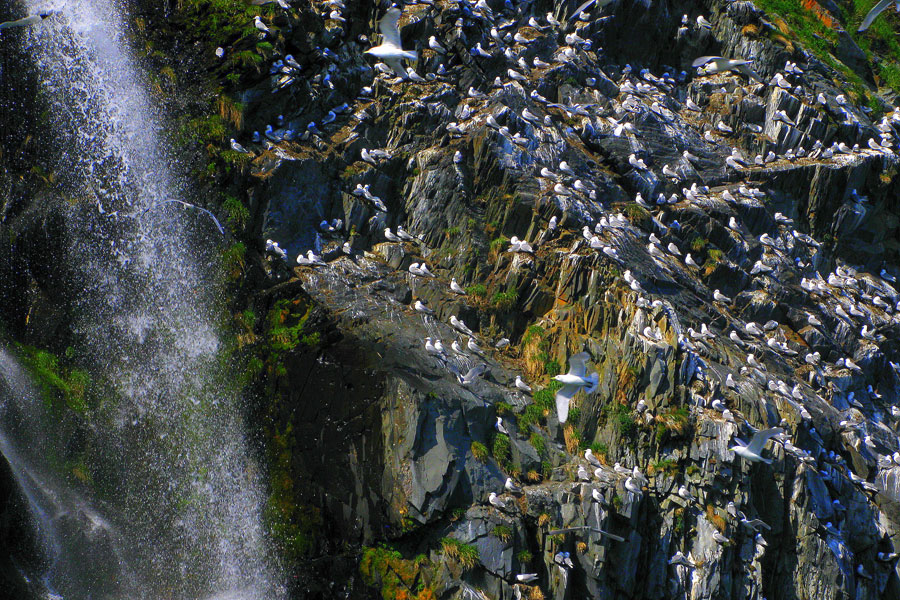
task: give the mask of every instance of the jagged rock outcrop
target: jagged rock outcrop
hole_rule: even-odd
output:
[[[895,137],[900,116],[864,86],[868,98],[844,88],[834,57],[868,83],[876,81],[866,54],[841,27],[829,56],[805,48],[753,2],[655,3],[621,0],[577,18],[572,3],[419,4],[405,7],[401,27],[404,46],[419,49],[418,83],[374,71],[363,55],[382,7],[346,2],[345,23],[319,17],[328,4],[268,10],[267,64],[290,53],[303,68],[256,72],[238,67],[238,52],[255,52],[247,37],[227,39],[224,64],[210,67],[213,78],[235,73],[222,98],[241,103],[233,134],[252,151],[221,177],[250,213],[231,233],[249,246],[237,295],[239,347],[256,362],[248,377],[266,454],[273,456],[273,487],[285,508],[278,536],[295,597],[581,598],[879,598],[900,595],[897,561],[900,489],[896,404],[900,395],[898,297],[900,212]],[[567,423],[558,423],[552,378],[582,349],[600,378],[596,391],[575,397]],[[690,62],[706,54],[751,58],[762,83],[733,72],[698,75]],[[747,462],[730,449],[759,429],[780,426],[786,433],[763,451],[772,464]],[[16,247],[0,254],[5,272],[25,270],[37,291],[52,284]],[[15,286],[4,286],[3,321],[29,335]],[[36,245],[43,238],[4,206],[4,227]],[[634,466],[647,478],[639,493],[625,488]],[[309,249],[322,256],[325,266],[296,266]],[[508,252],[512,236],[530,242],[534,252]],[[401,243],[384,237],[400,225],[412,236]],[[267,237],[280,243],[288,258],[263,248]],[[252,133],[274,123],[276,132],[253,143]],[[534,389],[528,394],[513,385],[518,374]],[[424,262],[436,277],[410,272]],[[785,72],[787,60],[801,66],[803,74]],[[447,53],[427,48],[432,34]],[[462,320],[472,333],[450,324],[451,316]],[[472,55],[476,42],[491,56]],[[583,458],[590,447],[600,467]],[[467,294],[450,291],[455,278]],[[434,313],[414,310],[417,299]],[[712,27],[696,24],[701,11]],[[521,491],[504,488],[509,477]]]

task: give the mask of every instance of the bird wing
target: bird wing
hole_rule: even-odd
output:
[[[703,56],[696,59],[692,62],[692,67],[697,68],[695,67],[700,67],[712,61],[717,59],[721,59],[723,57],[715,56]]]
[[[386,64],[400,77],[406,80],[409,76],[402,63],[402,58],[396,57],[382,57],[382,61]]]
[[[779,427],[776,427],[758,431],[753,437],[750,443],[747,447],[749,451],[755,454],[760,454],[767,441],[772,437],[777,435],[783,432],[783,429]]]
[[[889,7],[896,1],[894,0],[882,0],[876,4],[866,15],[857,31],[862,32],[868,29],[873,21],[878,15]]]
[[[581,352],[574,355],[569,358],[569,375],[574,375],[580,377],[584,377],[586,373],[586,368],[585,363],[591,356],[586,352]]]
[[[595,0],[588,0],[579,7],[570,15],[572,19],[568,18],[562,19],[559,19],[566,24],[571,20],[577,19],[577,16],[582,12],[588,9],[592,5],[597,1]]]
[[[555,398],[559,423],[565,423],[567,419],[569,411],[569,405],[572,398],[579,390],[579,386],[573,385],[566,385],[557,391]]]
[[[17,27],[23,27],[33,25],[41,22],[42,18],[40,15],[30,15],[30,16],[17,20],[0,23],[0,29],[12,28]]]
[[[465,375],[464,380],[468,383],[472,382],[478,377],[484,373],[487,369],[487,365],[483,363],[470,369]]]
[[[739,64],[732,68],[737,71],[745,75],[749,78],[753,79],[761,83],[765,82],[758,74],[747,66],[747,64]]]
[[[399,49],[402,47],[401,38],[399,28],[399,20],[402,13],[399,8],[393,7],[388,10],[383,18],[379,21],[378,26],[383,38],[383,44],[388,45],[392,45]],[[391,65],[395,71],[397,70]]]

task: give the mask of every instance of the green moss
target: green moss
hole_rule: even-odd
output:
[[[191,31],[198,39],[202,39],[212,47],[230,45],[241,38],[256,38],[258,34],[253,25],[253,18],[259,14],[271,14],[272,9],[258,7],[242,0],[182,0],[179,4],[181,11],[181,17],[190,25]]]
[[[558,361],[554,359],[549,359],[544,361],[544,369],[547,375],[551,378],[561,373],[561,369],[560,365]]]
[[[513,533],[512,529],[508,526],[504,525],[497,525],[491,532],[490,534],[504,542],[508,542],[512,537]]]
[[[496,414],[499,416],[507,415],[512,413],[512,409],[511,405],[507,403],[502,401],[498,401],[495,405]]]
[[[314,332],[308,335],[304,335],[301,339],[301,343],[309,347],[314,347],[319,345],[321,341],[319,332]]]
[[[637,424],[631,414],[631,409],[627,406],[617,402],[613,402],[604,406],[601,410],[600,426],[611,422],[614,423],[619,433],[624,437],[631,437],[635,435],[637,431]]]
[[[612,500],[613,507],[618,511],[621,510],[622,506],[623,506],[624,502],[623,498],[619,495],[616,495]]]
[[[491,452],[496,461],[507,471],[511,461],[511,446],[509,438],[507,435],[498,433],[493,440]]]
[[[292,474],[292,450],[295,444],[292,425],[288,424],[285,429],[272,435],[269,451],[270,455],[270,480],[271,492],[266,504],[265,518],[269,531],[281,554],[290,560],[299,560],[308,555],[313,548],[317,533],[321,530],[323,522],[318,508],[301,504],[295,494],[295,484]]]
[[[477,547],[463,543],[459,540],[445,536],[440,542],[442,550],[445,555],[455,560],[465,569],[470,569],[476,565],[480,558]]]
[[[464,288],[467,294],[475,298],[483,298],[487,296],[487,289],[485,285],[481,284],[475,284]]]
[[[492,253],[497,253],[501,252],[505,249],[509,242],[509,238],[502,235],[492,240],[489,247]]]
[[[242,275],[245,264],[246,245],[242,242],[237,242],[224,251],[222,255],[223,263],[227,273],[233,279],[237,279]]]
[[[226,221],[234,227],[241,228],[245,226],[250,216],[249,210],[236,196],[227,196],[223,202],[222,207],[226,215]]]
[[[19,345],[18,348],[23,362],[33,376],[43,392],[44,400],[48,408],[59,410],[64,406],[73,411],[82,413],[88,410],[87,393],[90,383],[90,378],[86,371],[79,370],[63,362],[54,354],[31,346]]]
[[[267,327],[265,332],[268,350],[275,353],[286,352],[294,349],[301,343],[307,343],[307,341],[315,341],[315,345],[320,341],[316,334],[303,334],[304,328],[311,313],[311,306],[299,301],[283,299],[278,301],[269,312],[266,319]]]
[[[519,563],[523,565],[526,565],[530,563],[533,557],[532,553],[527,550],[522,550],[516,554],[516,558]]]
[[[685,473],[690,477],[693,477],[700,474],[703,471],[695,464],[693,463],[687,466]]]
[[[545,330],[541,326],[537,325],[530,325],[526,330],[526,332],[522,339],[523,344],[528,344],[531,340],[536,338],[541,339],[545,336]]]
[[[533,393],[534,404],[542,410],[549,411],[555,410],[555,391],[548,386]]]
[[[552,464],[547,460],[541,461],[541,472],[544,479],[549,479],[552,473]]]
[[[678,470],[678,462],[671,459],[661,459],[651,464],[655,472],[664,473],[667,475],[672,476],[676,474]]]
[[[535,449],[540,457],[546,457],[547,453],[546,442],[543,436],[536,432],[533,432],[530,437],[529,440],[531,444]]]
[[[686,530],[686,526],[683,509],[675,511],[673,522],[673,534],[678,537],[683,536]]]
[[[609,452],[607,445],[602,443],[592,443],[590,446],[593,454],[602,462],[608,462]]]
[[[342,174],[342,178],[346,179],[350,179],[355,177],[360,174],[368,170],[369,166],[366,162],[358,161],[357,162],[347,165],[344,170]]]
[[[492,299],[492,303],[493,307],[501,311],[508,311],[515,307],[518,297],[518,293],[514,290],[503,292],[497,292]]]
[[[486,463],[489,456],[487,447],[481,442],[473,441],[470,448],[473,456],[477,460],[483,463]]]
[[[568,422],[570,422],[575,426],[579,425],[581,421],[581,411],[580,407],[576,406],[571,406],[569,412],[568,418]]]
[[[419,555],[411,559],[405,559],[399,551],[386,545],[375,547],[364,547],[362,552],[359,569],[363,581],[367,586],[379,589],[383,600],[412,600],[433,598],[433,595],[426,595],[426,591],[430,592],[421,576],[421,571],[428,561],[424,555]]]
[[[663,444],[675,439],[680,439],[689,437],[691,431],[689,410],[683,407],[677,407],[669,410],[658,415],[655,435],[657,444]]]
[[[517,418],[520,431],[526,432],[533,426],[539,426],[543,423],[544,415],[544,410],[539,406],[535,404],[529,404]]]
[[[460,230],[459,227],[454,226],[449,228],[445,231],[445,235],[449,238],[450,237],[454,237],[460,234]]]
[[[699,236],[694,236],[690,242],[690,247],[692,251],[697,252],[701,252],[708,244],[708,240]]]

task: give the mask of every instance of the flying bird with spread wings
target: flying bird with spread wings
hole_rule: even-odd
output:
[[[370,54],[380,59],[386,64],[401,78],[406,80],[409,76],[403,65],[402,60],[407,59],[413,61],[417,60],[417,52],[403,50],[399,26],[399,20],[402,14],[400,9],[392,6],[378,24],[379,30],[382,35],[382,43],[365,51],[365,54]]]

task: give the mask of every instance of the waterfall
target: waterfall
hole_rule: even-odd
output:
[[[54,493],[58,512],[78,504],[91,522],[109,532],[98,550],[87,537],[76,544],[62,543],[47,514],[38,515],[54,566],[47,574],[47,585],[68,600],[80,598],[277,598],[282,588],[265,542],[262,520],[264,500],[259,472],[251,456],[235,377],[231,373],[218,327],[225,316],[217,253],[220,234],[205,216],[168,201],[187,197],[187,186],[178,174],[177,159],[166,145],[147,82],[131,57],[124,9],[114,0],[59,0],[48,7],[60,12],[22,34],[41,81],[41,101],[46,103],[54,133],[47,161],[60,176],[59,187],[73,202],[67,212],[68,292],[75,352],[89,361],[91,374],[107,395],[88,411],[93,433],[84,455],[102,482],[96,498]],[[33,491],[37,481],[51,482],[51,468],[18,460],[19,479],[35,510],[52,511]],[[98,553],[115,563],[108,581],[87,580],[71,566],[97,559]],[[48,9],[47,1],[25,0],[28,13]],[[52,427],[30,427],[37,437],[52,437]],[[15,440],[5,438],[4,456],[15,455]],[[43,418],[28,411],[19,411],[28,418]],[[41,484],[56,490],[58,482]]]

